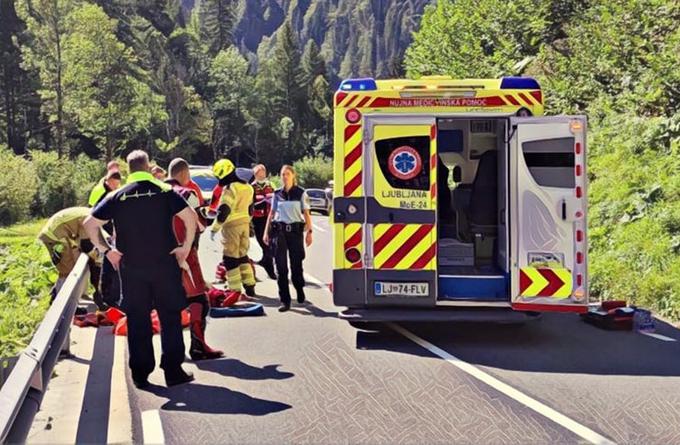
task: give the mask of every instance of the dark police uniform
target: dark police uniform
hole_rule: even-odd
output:
[[[167,377],[176,375],[182,371],[180,366],[184,359],[184,346],[181,322],[181,312],[187,305],[186,295],[182,284],[181,271],[174,255],[169,254],[178,245],[173,230],[173,216],[188,206],[187,202],[168,185],[157,180],[148,172],[135,172],[128,177],[128,184],[108,196],[96,206],[92,213],[95,218],[106,221],[113,220],[116,234],[116,248],[123,254],[120,269],[122,288],[121,308],[127,315],[128,331],[129,363],[134,379],[143,381],[155,368],[150,313],[153,308],[157,310],[162,328],[161,333],[162,354],[161,365]]]
[[[291,299],[288,281],[288,262],[290,258],[290,269],[292,281],[297,293],[298,302],[305,302],[304,287],[305,283],[302,264],[305,257],[304,239],[303,235],[305,223],[304,216],[304,211],[309,209],[309,200],[303,188],[294,185],[288,192],[283,187],[275,191],[272,203],[272,237],[280,299],[284,306],[290,306]]]

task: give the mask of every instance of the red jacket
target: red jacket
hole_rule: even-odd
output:
[[[269,214],[271,208],[271,204],[274,192],[274,189],[268,180],[261,184],[255,181],[252,185],[254,189],[254,207],[253,218],[266,218]]]

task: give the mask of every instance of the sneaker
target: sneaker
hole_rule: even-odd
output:
[[[290,305],[284,305],[286,304],[282,305],[278,308],[279,313],[280,312],[285,312],[290,310]]]

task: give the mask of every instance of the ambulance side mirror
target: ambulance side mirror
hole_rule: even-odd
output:
[[[458,183],[462,182],[462,170],[460,166],[456,165],[453,169],[452,174],[452,180],[456,183]]]

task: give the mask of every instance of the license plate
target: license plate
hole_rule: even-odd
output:
[[[412,297],[429,297],[429,283],[425,282],[385,282],[379,281],[374,283],[375,296],[384,296],[389,297],[389,296]]]

